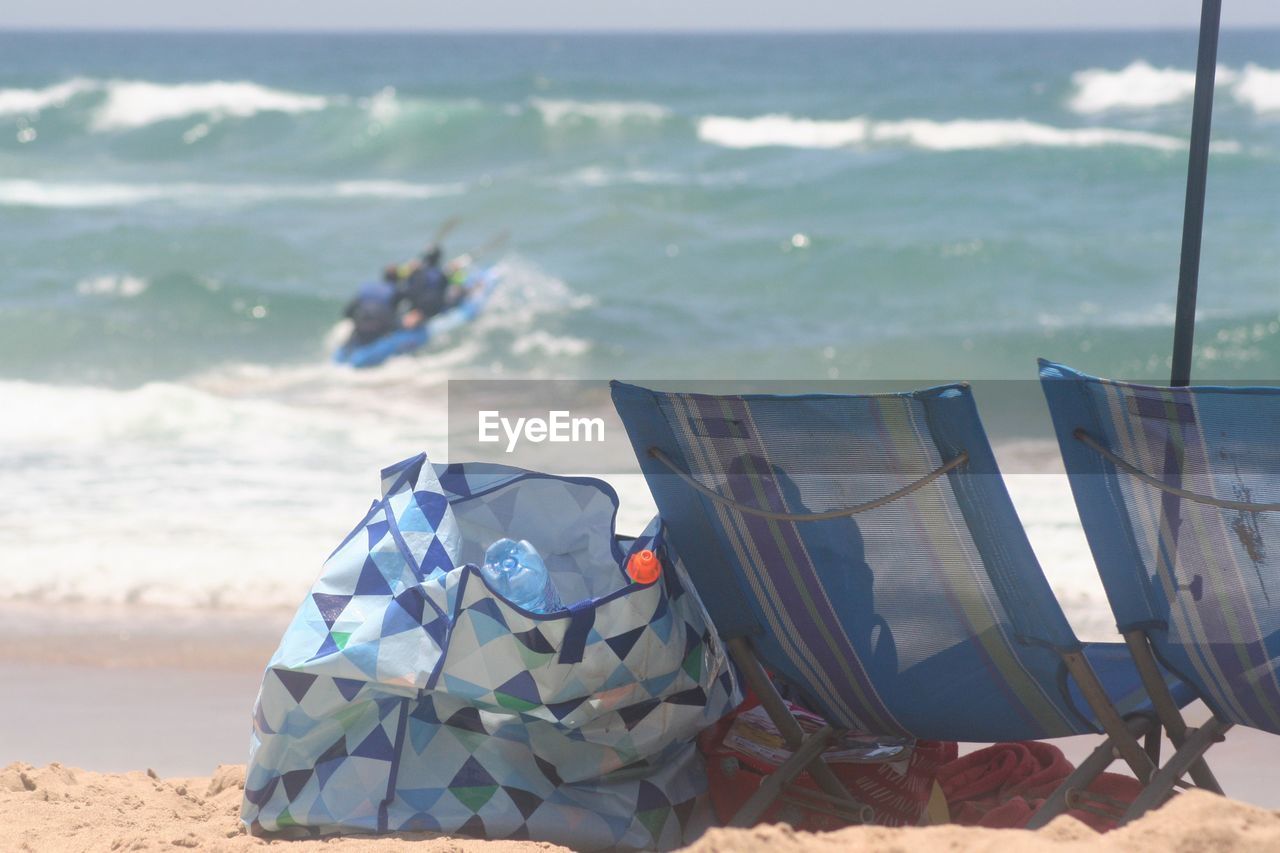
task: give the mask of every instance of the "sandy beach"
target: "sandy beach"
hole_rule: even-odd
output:
[[[377,838],[348,837],[318,840],[269,842],[245,834],[237,819],[243,783],[243,766],[221,766],[211,776],[161,778],[146,772],[108,774],[83,771],[56,764],[41,768],[13,763],[0,771],[0,848],[17,851],[94,851],[192,849],[211,851],[240,851],[272,846],[291,850],[390,851],[411,848],[424,851],[529,851],[566,849],[539,842],[492,842],[409,833]],[[975,829],[952,826],[900,829],[858,827],[827,834],[803,833],[784,826],[763,826],[748,830],[713,829],[687,849],[699,853],[722,851],[862,850],[871,851],[1136,851],[1198,853],[1213,851],[1271,851],[1280,845],[1280,813],[1193,791],[1126,827],[1101,836],[1073,818],[1062,816],[1040,831]]]
[[[0,650],[0,676],[24,701],[4,703],[0,718],[0,850],[71,851],[190,848],[214,851],[257,848],[265,842],[244,834],[238,821],[249,732],[249,712],[264,665],[291,614],[285,610],[207,612],[152,608],[63,607],[54,611],[32,602],[0,605],[0,618],[18,629]],[[1102,836],[1067,817],[1036,833],[948,826],[914,830],[852,829],[826,836],[794,832],[785,827],[713,831],[692,846],[699,851],[770,849],[962,850],[1029,849],[1072,850],[1179,850],[1270,850],[1280,839],[1280,800],[1271,771],[1280,761],[1280,740],[1252,730],[1236,730],[1209,757],[1231,800],[1205,795],[1186,795],[1130,827]],[[411,839],[423,850],[549,850],[555,845],[407,836],[288,843],[288,849],[392,850]],[[1072,761],[1080,761],[1097,742],[1090,736],[1055,741]],[[1204,710],[1192,705],[1190,718],[1203,718]]]

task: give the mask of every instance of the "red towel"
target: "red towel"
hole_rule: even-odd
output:
[[[1058,747],[1044,742],[1024,741],[997,744],[956,759],[940,768],[937,778],[947,798],[952,820],[958,824],[994,827],[1023,827],[1041,804],[1074,769]],[[1124,802],[1131,802],[1143,787],[1135,778],[1104,772],[1087,789]],[[1101,832],[1115,827],[1114,821],[1089,812],[1074,810],[1068,813]]]

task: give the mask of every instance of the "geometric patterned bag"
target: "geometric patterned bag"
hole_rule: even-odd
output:
[[[656,519],[638,540],[615,538],[616,492],[598,479],[555,477],[497,465],[432,466],[421,455],[383,471],[383,496],[328,560],[268,665],[256,706],[242,819],[254,834],[426,830],[478,837],[545,840],[583,850],[606,848],[670,849],[693,839],[710,823],[705,770],[693,739],[742,701],[733,674],[704,609]],[[529,540],[543,557],[566,610],[549,615],[524,612],[490,590],[476,567],[488,544],[502,536]],[[660,553],[663,571],[654,584],[631,584],[623,569],[628,552],[647,547]]]

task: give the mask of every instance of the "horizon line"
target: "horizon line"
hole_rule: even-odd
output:
[[[911,35],[1098,34],[1163,33],[1195,33],[1199,30],[1195,24],[1145,26],[1138,24],[1059,26],[1030,25],[992,26],[903,26],[826,27],[656,28],[595,27],[560,28],[556,27],[496,28],[462,26],[452,27],[332,27],[146,26],[14,25],[0,24],[0,34],[61,34],[142,35],[157,34],[208,35],[376,35],[399,36],[435,35],[480,36],[775,36]],[[1220,29],[1225,33],[1260,33],[1280,31],[1280,22],[1260,24],[1238,24]]]

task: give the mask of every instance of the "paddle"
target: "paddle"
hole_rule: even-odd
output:
[[[427,247],[427,251],[435,247],[439,247],[441,243],[461,222],[461,216],[455,215],[450,217],[441,223]]]
[[[446,219],[439,225],[430,241],[424,250],[421,257],[424,258],[432,252],[440,250],[442,241],[455,230],[462,220],[461,216],[455,215]],[[399,265],[397,275],[401,279],[407,278],[421,263],[419,259],[413,259]]]
[[[473,263],[477,257],[496,251],[505,245],[509,239],[510,235],[509,231],[504,229],[491,237],[485,242],[474,248],[457,256],[449,264],[455,270],[461,270]]]

